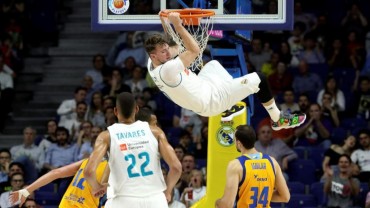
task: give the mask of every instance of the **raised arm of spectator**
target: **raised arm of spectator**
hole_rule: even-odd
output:
[[[57,114],[60,115],[65,115],[70,114],[74,112],[76,107],[76,104],[72,103],[70,100],[67,100],[63,101],[57,110]]]

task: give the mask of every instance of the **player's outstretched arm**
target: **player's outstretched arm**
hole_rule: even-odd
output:
[[[178,33],[182,40],[186,51],[180,54],[179,57],[185,67],[189,67],[191,64],[201,52],[199,47],[197,43],[194,39],[189,33],[183,26],[182,24],[182,20],[180,18],[180,14],[176,12],[173,12],[169,13],[168,18],[171,22],[175,29]]]
[[[240,175],[242,172],[242,168],[240,162],[237,160],[232,160],[228,165],[226,175],[226,184],[222,198],[218,199],[215,204],[216,208],[231,208],[234,206],[235,200],[235,196],[237,195],[238,185],[240,181]]]
[[[272,196],[271,202],[281,202],[285,203],[289,202],[290,198],[290,193],[288,188],[284,177],[282,173],[281,168],[275,159],[276,158],[270,157],[272,158],[275,169],[275,177],[276,175],[275,184],[275,189]]]
[[[177,157],[173,148],[168,142],[164,132],[158,127],[154,126],[151,126],[151,130],[158,140],[159,150],[161,155],[169,167],[169,171],[168,173],[166,182],[167,188],[166,192],[165,192],[167,200],[171,200],[171,193],[176,184],[180,178],[182,173],[182,166],[178,158]]]
[[[110,136],[108,131],[104,131],[99,134],[99,135],[96,140],[94,149],[89,158],[89,160],[85,168],[84,173],[85,178],[92,188],[92,194],[96,197],[100,197],[104,195],[106,191],[107,184],[102,184],[98,181],[97,180],[96,174],[96,170],[100,162],[101,162],[109,147],[110,141]]]
[[[57,179],[62,178],[69,177],[75,175],[84,160],[82,160],[60,168],[54,169],[52,170],[47,173],[39,178],[34,182],[25,188],[21,190],[14,192],[10,193],[9,198],[10,201],[12,205],[16,203],[20,198],[21,202],[20,207],[25,201],[27,196],[32,192],[39,188],[44,186]]]

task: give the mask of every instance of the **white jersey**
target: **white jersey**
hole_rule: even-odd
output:
[[[118,196],[139,197],[143,197],[150,196],[154,194],[162,193],[166,188],[160,164],[160,155],[158,147],[158,141],[152,133],[150,128],[147,122],[137,121],[130,125],[119,123],[114,124],[108,127],[111,142],[110,147],[109,165],[111,170],[109,177],[109,182],[110,190],[107,194],[107,198],[114,198]]]
[[[174,102],[180,106],[187,109],[194,111],[196,113],[201,114],[209,106],[210,96],[211,96],[210,92],[213,84],[201,79],[193,72],[189,69],[185,68],[181,60],[178,57],[174,59],[169,61],[164,64],[159,66],[154,69],[152,67],[148,70],[150,75],[157,86],[160,90]],[[177,85],[171,86],[164,82],[160,75],[160,71],[162,70],[162,67],[180,68],[184,70],[177,76],[181,76],[180,81]],[[199,99],[200,96],[204,99]]]
[[[239,78],[234,79],[220,63],[214,60],[207,63],[201,70],[198,75],[184,67],[183,62],[178,58],[176,58],[154,68],[153,67],[149,58],[148,65],[149,73],[157,87],[175,103],[180,106],[203,116],[214,116],[220,114],[248,96],[259,91],[259,87],[260,79],[256,73],[249,74]],[[169,69],[181,71],[178,78],[179,82],[172,86],[165,82],[161,76],[161,70],[166,70]]]

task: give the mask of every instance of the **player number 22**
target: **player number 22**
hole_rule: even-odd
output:
[[[268,186],[264,186],[261,192],[259,192],[259,187],[251,187],[251,192],[252,190],[253,194],[250,198],[252,200],[252,204],[249,205],[250,208],[254,208],[257,207],[257,204],[262,204],[263,207],[266,207],[268,202],[268,198],[269,188]]]
[[[129,154],[125,156],[125,160],[128,161],[129,161],[130,164],[127,169],[129,178],[133,178],[136,177],[153,175],[153,172],[151,171],[146,170],[146,168],[148,165],[150,161],[150,158],[148,153],[146,152],[142,152],[138,154],[138,158],[143,161],[140,166],[140,173],[134,172],[133,171],[133,170],[136,165],[137,158],[133,154]]]

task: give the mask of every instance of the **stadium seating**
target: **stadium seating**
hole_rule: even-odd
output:
[[[316,182],[312,184],[311,184],[310,188],[310,192],[313,196],[314,195],[318,205],[321,206],[325,206],[327,201],[324,192],[323,187],[324,189],[324,183],[320,182]]]
[[[316,181],[315,172],[315,168],[316,168],[315,164],[313,160],[298,159],[291,162],[290,161],[289,167],[287,172],[289,176],[290,181],[298,181],[304,183],[305,185],[310,184],[311,184]]]
[[[285,207],[290,208],[299,208],[311,206],[316,208],[317,204],[316,200],[314,196],[309,194],[305,195],[306,194],[291,194],[291,196],[290,200],[285,206]]]
[[[288,180],[287,185],[291,194],[304,194],[305,192],[305,186],[304,184],[300,182],[295,182],[289,181]]]

